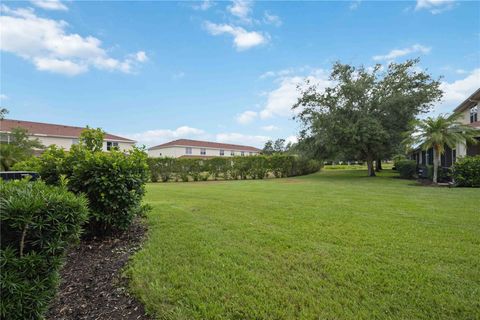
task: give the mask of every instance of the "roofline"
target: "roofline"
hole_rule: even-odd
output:
[[[173,147],[183,147],[202,148],[210,149],[225,150],[233,150],[240,151],[253,152],[253,150],[246,149],[242,149],[246,147],[244,146],[243,148],[226,148],[212,147],[202,146],[184,145],[180,145],[174,144],[176,145],[169,145],[165,146],[161,145],[152,147],[146,150],[153,150],[166,148]],[[262,150],[255,147],[250,147],[246,146],[248,148],[255,148],[257,152],[261,152]]]
[[[455,108],[453,112],[455,113],[464,111],[469,105],[469,103],[474,102],[480,103],[480,100],[474,99],[472,98],[478,95],[480,95],[480,88],[479,88],[474,92],[465,100],[458,106]]]
[[[73,128],[85,130],[86,128],[87,127],[82,127],[66,125],[49,123],[41,122],[31,121],[12,119],[0,119],[2,120],[6,120],[31,123],[49,125],[60,126]],[[53,137],[72,138],[78,138],[78,136],[58,135],[46,134],[32,133],[28,132],[28,134],[32,136],[45,137]],[[137,143],[137,141],[136,140],[132,140],[127,138],[120,137],[118,137],[122,139],[116,139],[104,138],[104,140],[109,140],[117,142],[126,142]],[[0,132],[11,133],[11,131],[3,130],[0,129]],[[112,135],[114,135],[107,132],[104,133],[107,134]]]

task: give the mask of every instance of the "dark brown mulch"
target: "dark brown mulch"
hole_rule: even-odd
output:
[[[47,319],[153,319],[146,315],[142,304],[129,294],[125,288],[126,280],[122,278],[121,271],[128,259],[139,248],[147,228],[140,220],[136,220],[127,232],[108,239],[100,240],[96,239],[84,240],[76,247],[71,249],[67,256],[66,264],[61,272],[62,281],[57,296],[54,300],[47,315]]]

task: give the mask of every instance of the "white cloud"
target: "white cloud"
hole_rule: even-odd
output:
[[[214,2],[210,0],[205,0],[198,3],[196,3],[193,5],[192,6],[193,9],[198,10],[205,11],[212,7],[214,4]]]
[[[267,94],[267,100],[263,109],[260,113],[260,118],[265,119],[270,118],[274,116],[289,117],[293,116],[292,106],[296,103],[300,95],[298,88],[298,86],[303,84],[305,79],[309,80],[312,85],[316,85],[320,91],[327,87],[332,85],[332,83],[328,78],[328,73],[321,69],[312,71],[308,76],[293,76],[281,78],[279,86]]]
[[[247,135],[239,133],[220,133],[216,135],[216,142],[229,143],[247,145],[251,145],[257,147],[263,147],[266,141],[270,140],[271,138],[267,136],[257,135]]]
[[[434,113],[443,113],[450,112],[468,97],[476,90],[480,87],[480,68],[476,68],[465,77],[465,78],[451,82],[441,82],[441,88],[444,92],[443,101],[435,108]]]
[[[4,94],[0,94],[0,100],[7,100],[8,98],[8,96]]]
[[[2,25],[2,35],[0,39],[0,50],[15,54],[33,63],[38,70],[52,72],[72,76],[86,72],[92,67],[103,70],[116,71],[131,73],[139,63],[145,62],[148,58],[144,51],[140,51],[134,54],[127,55],[126,59],[120,60],[110,57],[102,45],[100,40],[91,36],[84,37],[78,34],[68,33],[66,30],[68,25],[65,21],[42,18],[36,15],[33,9],[11,9],[5,6],[1,6],[0,24]]]
[[[355,0],[351,2],[349,6],[350,11],[351,10],[355,10],[358,9],[358,8],[360,5],[362,1],[360,0]]]
[[[415,8],[416,11],[426,9],[424,10],[428,10],[433,14],[438,14],[451,9],[455,6],[454,0],[417,0],[417,2]]]
[[[286,144],[291,143],[293,144],[298,142],[298,138],[295,136],[288,136],[285,140]]]
[[[237,115],[236,119],[239,124],[245,125],[251,123],[257,116],[258,115],[257,112],[253,111],[246,111],[242,113],[238,115]]]
[[[43,9],[48,10],[56,10],[67,11],[68,9],[61,1],[57,0],[31,0],[30,2],[36,6]]]
[[[254,31],[247,31],[243,28],[230,25],[226,24],[217,24],[207,21],[206,21],[204,25],[208,32],[213,35],[229,34],[233,36],[234,42],[235,47],[239,50],[245,50],[268,42],[269,37],[268,34],[264,34]]]
[[[140,51],[135,54],[136,61],[137,60],[139,62],[145,62],[149,59],[148,58],[145,52],[144,51]]]
[[[233,1],[232,5],[228,7],[229,12],[233,15],[240,19],[242,21],[247,23],[251,23],[252,21],[250,17],[249,16],[252,10],[251,6],[253,5],[253,1],[243,0],[233,0]]]
[[[266,125],[268,126],[263,126],[260,128],[264,131],[274,131],[280,129],[277,126],[273,125]]]
[[[431,50],[431,48],[419,44],[415,44],[412,46],[407,48],[399,49],[395,49],[391,51],[385,55],[379,55],[373,56],[373,60],[379,61],[380,60],[393,60],[400,57],[415,53],[424,54],[428,54]]]
[[[276,15],[270,14],[269,12],[265,11],[264,14],[263,22],[267,24],[270,24],[278,27],[282,25],[282,21],[280,17]]]
[[[185,77],[185,73],[183,72],[179,72],[174,74],[173,74],[172,78],[175,80],[177,80],[181,79]]]
[[[144,144],[148,146],[152,146],[173,140],[181,138],[195,138],[200,139],[206,136],[205,131],[200,129],[187,126],[182,126],[173,130],[169,129],[160,129],[150,130],[138,133],[132,134],[125,134],[122,136],[126,136],[137,141],[139,145]]]

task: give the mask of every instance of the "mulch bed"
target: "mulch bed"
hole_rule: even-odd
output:
[[[146,315],[142,304],[129,294],[126,289],[126,279],[122,278],[121,271],[132,254],[139,249],[147,228],[140,220],[136,220],[127,232],[108,239],[100,240],[96,239],[84,240],[77,246],[71,249],[67,256],[66,263],[61,272],[62,281],[57,296],[52,303],[46,319],[153,319]]]

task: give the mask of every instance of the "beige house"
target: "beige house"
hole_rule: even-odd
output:
[[[72,145],[77,144],[80,134],[86,128],[61,125],[26,121],[6,119],[2,119],[0,122],[0,143],[9,143],[11,138],[11,134],[12,129],[19,127],[27,130],[29,134],[32,138],[38,138],[41,143],[45,146],[55,145],[66,150],[70,149]],[[103,145],[103,150],[107,151],[113,148],[117,148],[120,150],[128,150],[132,148],[136,141],[110,134],[106,133]]]
[[[477,139],[479,143],[473,144],[460,143],[453,149],[445,145],[445,152],[441,156],[441,167],[449,167],[453,165],[459,157],[480,155],[480,114],[479,116],[480,106],[480,88],[479,88],[457,107],[452,112],[461,114],[461,122],[478,129],[478,135]],[[433,165],[433,149],[426,150],[422,150],[419,148],[412,153],[412,158],[417,161],[417,165]]]
[[[196,158],[229,157],[234,156],[251,156],[260,154],[261,150],[257,148],[249,146],[230,144],[184,139],[179,139],[149,148],[148,153],[149,157],[162,157],[185,158],[187,157]]]

